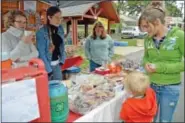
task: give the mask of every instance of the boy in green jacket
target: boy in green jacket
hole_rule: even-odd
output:
[[[165,12],[162,8],[162,5],[160,1],[155,1],[142,13],[139,19],[139,26],[140,30],[148,32],[148,34],[146,38],[145,39],[145,49],[143,61],[143,67],[144,65],[146,71],[150,78],[151,82],[151,87],[155,90],[157,98],[158,107],[161,107],[158,111],[159,115],[159,122],[171,122],[173,117],[174,112],[178,101],[179,99],[179,95],[181,83],[181,74],[184,70],[184,59],[183,61],[184,53],[184,31],[176,27],[169,29],[165,26]],[[157,118],[156,116],[155,120],[155,122]]]

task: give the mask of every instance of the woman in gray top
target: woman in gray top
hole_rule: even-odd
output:
[[[24,13],[18,10],[14,10],[9,13],[7,21],[7,25],[5,25],[9,28],[5,31],[7,32],[2,33],[2,52],[6,52],[9,54],[12,61],[20,65],[23,64],[27,63],[31,58],[38,57],[38,53],[36,48],[33,44],[34,33],[27,36],[24,36],[24,31],[26,27],[27,23],[27,19]]]
[[[114,53],[114,43],[111,37],[107,34],[106,33],[105,29],[102,23],[101,22],[97,22],[94,26],[92,35],[88,37],[85,43],[85,54],[87,58],[90,62],[90,72],[94,71],[97,67],[99,67],[105,62],[111,61],[111,59]]]

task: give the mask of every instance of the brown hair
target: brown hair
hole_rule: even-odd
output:
[[[11,10],[11,12],[10,10],[4,18],[5,26],[6,29],[10,27],[11,25],[12,27],[15,21],[15,18],[18,16],[22,16],[26,18],[27,21],[27,17],[26,16],[22,11],[18,10]]]
[[[164,23],[165,25],[165,19],[166,13],[164,9],[161,1],[153,1],[153,3],[152,1],[150,5],[149,3],[149,6],[144,10],[139,18],[138,23],[139,29],[142,30],[140,26],[142,20],[147,20],[149,22],[153,22],[157,19],[159,19],[163,25]]]
[[[97,21],[94,26],[93,29],[93,31],[91,37],[92,38],[95,40],[97,38],[96,33],[95,31],[96,27],[102,27],[103,28],[103,32],[100,37],[100,39],[105,39],[106,37],[106,33],[105,29],[103,25],[100,21]]]

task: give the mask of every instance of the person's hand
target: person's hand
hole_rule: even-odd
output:
[[[35,36],[33,32],[32,34],[31,34],[27,36],[24,36],[20,39],[24,41],[24,42],[30,44],[28,43],[32,43],[32,41],[33,41]]]
[[[13,62],[20,62],[20,58],[18,58]]]
[[[52,43],[51,43],[49,47],[49,52],[52,53],[54,51],[55,47]]]
[[[156,72],[156,69],[154,64],[148,63],[145,65],[145,69],[148,73],[152,73]]]
[[[121,60],[117,60],[113,62],[115,65],[121,65],[123,61],[122,58]]]

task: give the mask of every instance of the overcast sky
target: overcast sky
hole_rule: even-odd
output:
[[[183,12],[183,19],[184,17],[184,1],[176,1],[177,3],[178,8],[180,8],[181,10],[182,4],[183,2],[182,14]]]

